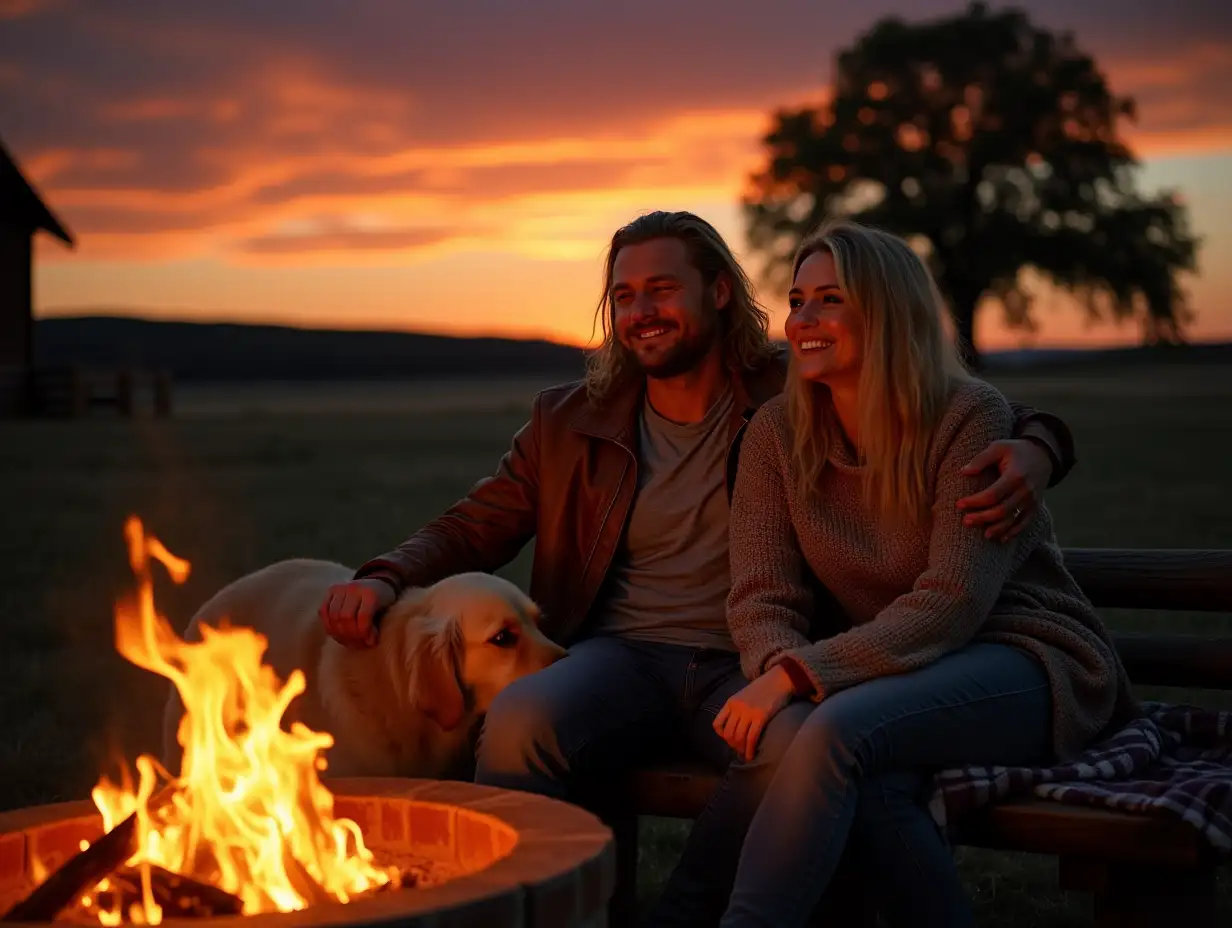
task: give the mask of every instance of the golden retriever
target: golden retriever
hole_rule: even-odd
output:
[[[326,754],[329,776],[398,776],[439,778],[463,774],[471,760],[470,734],[497,694],[510,682],[549,665],[567,654],[538,629],[539,609],[514,583],[483,573],[460,573],[429,587],[407,589],[383,615],[376,647],[350,650],[329,637],[318,616],[318,607],[331,585],[352,579],[353,570],[338,563],[298,558],[273,564],[228,584],[197,611],[184,637],[200,640],[199,624],[250,627],[270,642],[264,659],[284,682],[294,668],[304,671],[307,690],[291,702],[283,727],[296,720],[333,736],[334,744]],[[174,686],[164,711],[163,760],[169,772],[178,773],[182,749],[177,738],[184,707]]]

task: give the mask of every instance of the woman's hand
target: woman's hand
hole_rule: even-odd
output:
[[[715,718],[713,728],[740,757],[747,761],[752,760],[762,733],[770,720],[791,701],[794,694],[793,683],[783,667],[776,665],[728,699]]]

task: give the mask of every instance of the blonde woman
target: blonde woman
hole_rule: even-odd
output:
[[[750,684],[723,705],[714,727],[741,756],[752,756],[769,720],[786,709],[770,730],[785,743],[745,839],[723,928],[803,925],[831,877],[850,836],[886,916],[901,924],[970,925],[971,915],[948,850],[922,805],[931,772],[963,764],[1025,764],[1073,756],[1113,721],[1134,712],[1127,679],[1101,622],[1064,567],[1046,507],[1008,544],[991,541],[959,511],[958,501],[988,482],[962,470],[987,443],[1010,435],[1014,416],[999,391],[965,373],[943,329],[941,299],[925,266],[903,239],[848,222],[837,222],[807,240],[796,255],[786,332],[792,355],[786,391],[757,412],[744,438],[730,519],[731,588],[727,620]],[[809,570],[828,588],[852,625],[847,631],[813,642],[808,635],[814,607],[805,572]]]

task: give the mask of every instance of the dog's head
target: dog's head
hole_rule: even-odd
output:
[[[403,665],[407,669],[411,704],[434,719],[446,731],[458,726],[467,709],[484,714],[497,694],[513,681],[547,666],[566,655],[565,649],[550,641],[539,629],[540,609],[513,583],[485,573],[462,573],[425,588],[407,591],[388,611],[382,626],[382,637],[397,628]]]

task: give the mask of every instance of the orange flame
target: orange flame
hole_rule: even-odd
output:
[[[154,605],[151,559],[162,563],[177,584],[188,578],[190,563],[171,554],[156,538],[147,535],[139,519],[130,516],[125,525],[131,565],[139,581],[135,599],[116,608],[116,648],[129,661],[173,681],[186,709],[177,734],[184,751],[180,776],[172,777],[149,755],[137,757],[138,784],[114,785],[104,777],[91,793],[108,830],[135,812],[137,851],[127,863],[142,870],[143,901],[125,913],[105,910],[98,902],[99,886],[81,902],[104,923],[160,924],[163,914],[152,893],[149,865],[155,865],[217,886],[241,898],[244,914],[294,911],[318,901],[347,901],[355,895],[397,881],[397,869],[377,867],[355,822],[332,817],[333,797],[317,778],[325,764],[321,753],[334,739],[295,722],[287,732],[279,724],[289,703],[306,688],[304,674],[296,669],[282,685],[271,667],[261,663],[268,641],[248,628],[202,628],[202,641],[189,644],[178,637]],[[149,802],[162,778],[169,778],[156,809]]]

